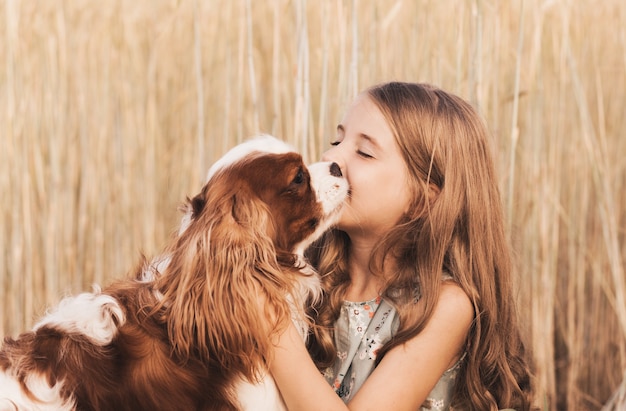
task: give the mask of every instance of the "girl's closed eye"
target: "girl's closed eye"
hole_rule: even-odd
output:
[[[361,148],[357,148],[356,152],[360,157],[370,159],[375,157],[367,150]],[[336,139],[329,144],[334,147],[339,145],[341,144],[341,140],[340,139]]]

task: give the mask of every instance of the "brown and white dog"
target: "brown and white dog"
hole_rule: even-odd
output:
[[[306,339],[308,331],[306,306],[321,295],[319,279],[303,258],[304,249],[336,221],[348,192],[348,186],[336,163],[322,162],[306,167],[301,157],[286,144],[270,136],[260,136],[236,147],[215,163],[201,192],[187,202],[181,228],[161,256],[142,264],[133,279],[119,281],[104,289],[65,298],[33,327],[32,331],[21,334],[17,339],[5,338],[0,354],[0,410],[231,410],[239,409],[272,410],[284,409],[280,395],[267,371],[272,334],[280,318],[292,318]]]

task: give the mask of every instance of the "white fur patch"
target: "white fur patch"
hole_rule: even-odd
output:
[[[295,152],[294,148],[288,144],[270,135],[263,134],[238,145],[231,149],[211,166],[208,172],[206,180],[207,181],[219,170],[232,164],[240,160],[252,152],[262,152],[275,154],[279,154],[291,152]]]
[[[161,275],[164,273],[170,263],[171,259],[171,255],[160,255],[162,256],[155,257],[150,263],[145,265],[142,272],[141,276],[139,280],[144,283],[150,283],[154,281]],[[155,288],[153,290],[153,295],[157,301],[161,301],[163,298],[163,294]]]
[[[183,234],[191,224],[191,223],[193,219],[193,215],[192,211],[190,207],[188,207],[185,211],[185,212],[181,220],[181,223],[179,228],[178,233],[179,236]]]
[[[263,379],[257,384],[252,384],[246,381],[241,380],[236,386],[236,391],[242,410],[267,411],[286,411],[287,409],[277,387],[273,378],[266,374]]]
[[[307,166],[311,177],[311,186],[315,192],[318,203],[322,206],[324,217],[314,232],[306,239],[297,245],[295,252],[302,255],[305,249],[325,231],[337,222],[349,189],[349,184],[345,178],[333,176],[330,171],[332,162],[318,162]]]
[[[166,270],[169,264],[171,259],[171,255],[162,255],[152,259],[152,261],[143,268],[140,280],[142,282],[152,282]]]
[[[46,381],[45,377],[40,375],[32,375],[27,378],[26,385],[31,392],[33,397],[27,395],[23,391],[18,381],[12,375],[7,375],[7,371],[0,372],[0,411],[74,411],[75,405],[73,400],[64,400],[60,394],[62,386],[60,382],[51,388]]]
[[[93,293],[84,293],[74,296],[65,298],[41,320],[34,326],[34,331],[42,327],[46,326],[70,333],[78,333],[82,334],[95,344],[102,345],[109,344],[117,333],[117,328],[125,322],[125,314],[117,301],[112,296],[102,294],[97,287]]]

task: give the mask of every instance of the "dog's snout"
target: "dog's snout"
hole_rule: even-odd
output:
[[[330,165],[330,174],[335,177],[342,177],[342,173],[340,168],[338,164],[334,162]]]

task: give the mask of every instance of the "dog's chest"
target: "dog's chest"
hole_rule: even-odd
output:
[[[287,411],[286,407],[273,378],[268,373],[259,384],[254,384],[244,381],[238,383],[236,388],[239,400],[243,411]]]

